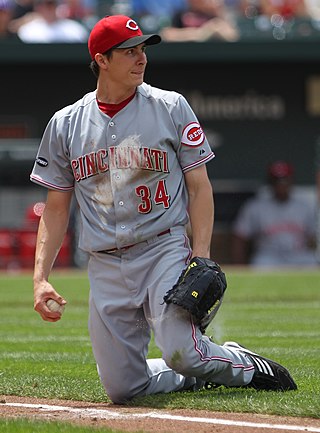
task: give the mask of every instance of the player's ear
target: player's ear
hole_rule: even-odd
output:
[[[104,55],[100,53],[97,53],[95,56],[95,60],[99,67],[105,69],[107,68],[109,63],[108,58]]]

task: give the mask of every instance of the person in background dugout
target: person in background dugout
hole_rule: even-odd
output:
[[[320,136],[316,142],[315,155],[315,177],[316,199],[317,203],[316,218],[316,223],[317,227],[316,232],[316,255],[317,261],[320,265]]]
[[[305,198],[297,195],[293,189],[294,168],[290,163],[283,161],[276,161],[269,166],[267,172],[269,189],[260,191],[257,196],[247,201],[240,210],[233,227],[233,238],[232,245],[233,263],[238,264],[249,264],[255,266],[268,266],[272,267],[281,266],[316,266],[315,250],[315,239],[316,229],[315,206]]]

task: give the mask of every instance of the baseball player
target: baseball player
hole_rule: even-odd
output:
[[[53,115],[44,132],[30,179],[48,189],[47,202],[39,224],[34,273],[34,307],[44,320],[55,322],[61,318],[61,313],[48,310],[46,302],[50,297],[62,305],[67,302],[49,282],[48,278],[68,226],[70,203],[74,192],[80,210],[82,229],[78,246],[89,254],[88,272],[90,284],[89,317],[90,337],[100,379],[112,402],[122,404],[136,396],[202,388],[207,382],[229,386],[282,390],[296,389],[296,385],[285,368],[242,347],[236,343],[215,344],[200,330],[189,313],[173,303],[169,305],[163,301],[164,295],[176,282],[181,272],[195,255],[209,259],[213,222],[213,193],[205,166],[214,156],[196,116],[182,95],[150,86],[143,81],[147,62],[146,47],[161,42],[158,35],[144,35],[135,21],[127,16],[115,15],[102,18],[92,29],[88,42],[92,70],[97,78],[97,88],[73,104],[62,109]],[[152,331],[162,359],[146,359]],[[192,232],[192,249],[185,229],[189,221]]]
[[[249,263],[253,266],[277,267],[282,266],[313,266],[317,265],[315,254],[316,222],[316,217],[315,207],[308,201],[298,196],[293,189],[294,167],[286,161],[276,161],[268,166],[267,173],[269,188],[246,202],[240,210],[233,227],[234,238],[233,243],[234,263]],[[251,255],[248,254],[251,249]]]
[[[316,141],[315,156],[315,180],[316,200],[316,259],[318,264],[320,264],[320,139],[319,137]]]

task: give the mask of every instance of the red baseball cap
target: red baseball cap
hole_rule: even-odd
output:
[[[290,163],[283,161],[276,161],[269,165],[268,171],[269,177],[275,179],[279,179],[283,178],[290,177],[292,176],[294,171],[293,167]]]
[[[98,21],[93,28],[89,36],[88,43],[88,47],[92,60],[97,53],[104,53],[112,48],[130,48],[138,45],[142,43],[149,45],[157,44],[161,42],[161,38],[158,34],[144,35],[136,22],[130,17],[122,15],[115,15],[111,16],[107,16]]]

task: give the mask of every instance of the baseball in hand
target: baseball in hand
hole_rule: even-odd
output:
[[[60,312],[62,314],[64,311],[65,305],[60,305],[59,303],[52,299],[50,299],[46,302],[48,309],[52,312]]]

